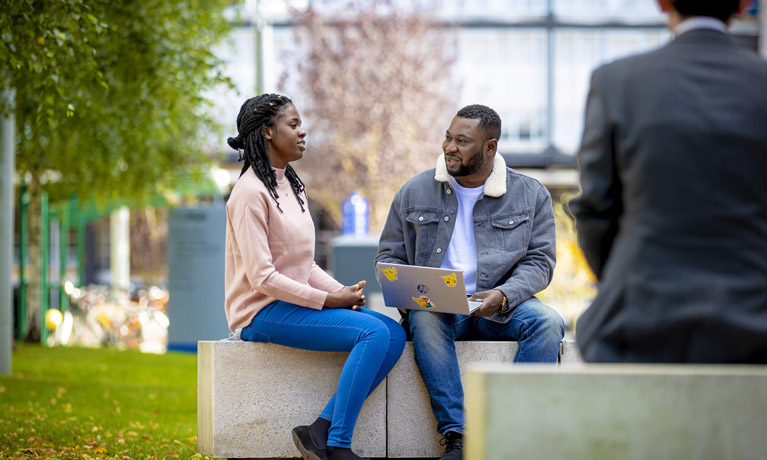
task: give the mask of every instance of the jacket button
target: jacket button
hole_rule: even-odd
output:
[[[438,253],[438,254],[442,252],[442,249],[441,248],[437,248],[436,252]]]
[[[424,220],[423,216],[421,216],[417,219],[420,221],[423,221]]]
[[[514,223],[513,219],[512,221],[511,219],[509,222],[510,225]]]
[[[452,194],[452,190],[451,189],[447,189],[446,193],[449,195]]]
[[[444,219],[447,223],[449,220],[449,216],[445,216]]]

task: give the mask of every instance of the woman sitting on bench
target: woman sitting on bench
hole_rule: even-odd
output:
[[[405,334],[398,322],[372,311],[359,309],[366,302],[363,294],[364,280],[352,286],[344,286],[323,271],[314,261],[315,233],[303,183],[289,163],[303,158],[306,134],[302,128],[300,115],[289,98],[275,94],[263,94],[245,101],[237,118],[238,136],[227,140],[230,146],[240,152],[245,165],[227,203],[226,254],[226,315],[230,331],[241,329],[240,338],[246,341],[274,343],[285,346],[315,351],[350,352],[340,376],[336,392],[312,425],[293,428],[292,435],[297,447],[305,460],[333,460],[360,459],[351,449],[353,430],[364,401],[394,366],[404,348]]]

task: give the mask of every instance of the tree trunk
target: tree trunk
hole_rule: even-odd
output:
[[[29,198],[28,219],[28,233],[29,237],[28,248],[29,260],[28,273],[29,277],[27,287],[27,331],[24,341],[39,343],[41,336],[41,261],[41,194],[42,190],[38,174],[33,173],[28,187]]]

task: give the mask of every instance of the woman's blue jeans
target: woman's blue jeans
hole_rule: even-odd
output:
[[[411,310],[409,314],[409,324],[414,346],[415,360],[430,397],[431,406],[437,422],[437,431],[444,436],[449,430],[464,434],[464,396],[454,341],[459,340],[481,340],[518,341],[519,347],[514,359],[514,363],[529,362],[557,363],[560,342],[564,335],[564,322],[557,312],[533,297],[519,305],[513,312],[509,323],[498,323],[474,316],[434,313],[422,310]]]
[[[365,399],[381,382],[398,360],[404,348],[405,332],[397,322],[381,314],[369,310],[329,309],[316,310],[281,301],[275,301],[260,311],[249,325],[241,330],[240,337],[246,341],[272,343],[305,350],[335,352],[350,351],[342,370],[336,391],[319,416],[331,422],[327,445],[337,447],[350,448],[355,424]]]

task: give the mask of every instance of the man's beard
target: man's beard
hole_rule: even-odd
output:
[[[451,171],[448,167],[448,172],[451,176],[456,177],[461,177],[471,175],[479,172],[484,164],[484,158],[482,154],[482,148],[474,154],[469,158],[466,164],[461,163],[457,171]],[[446,157],[450,155],[446,155]]]

